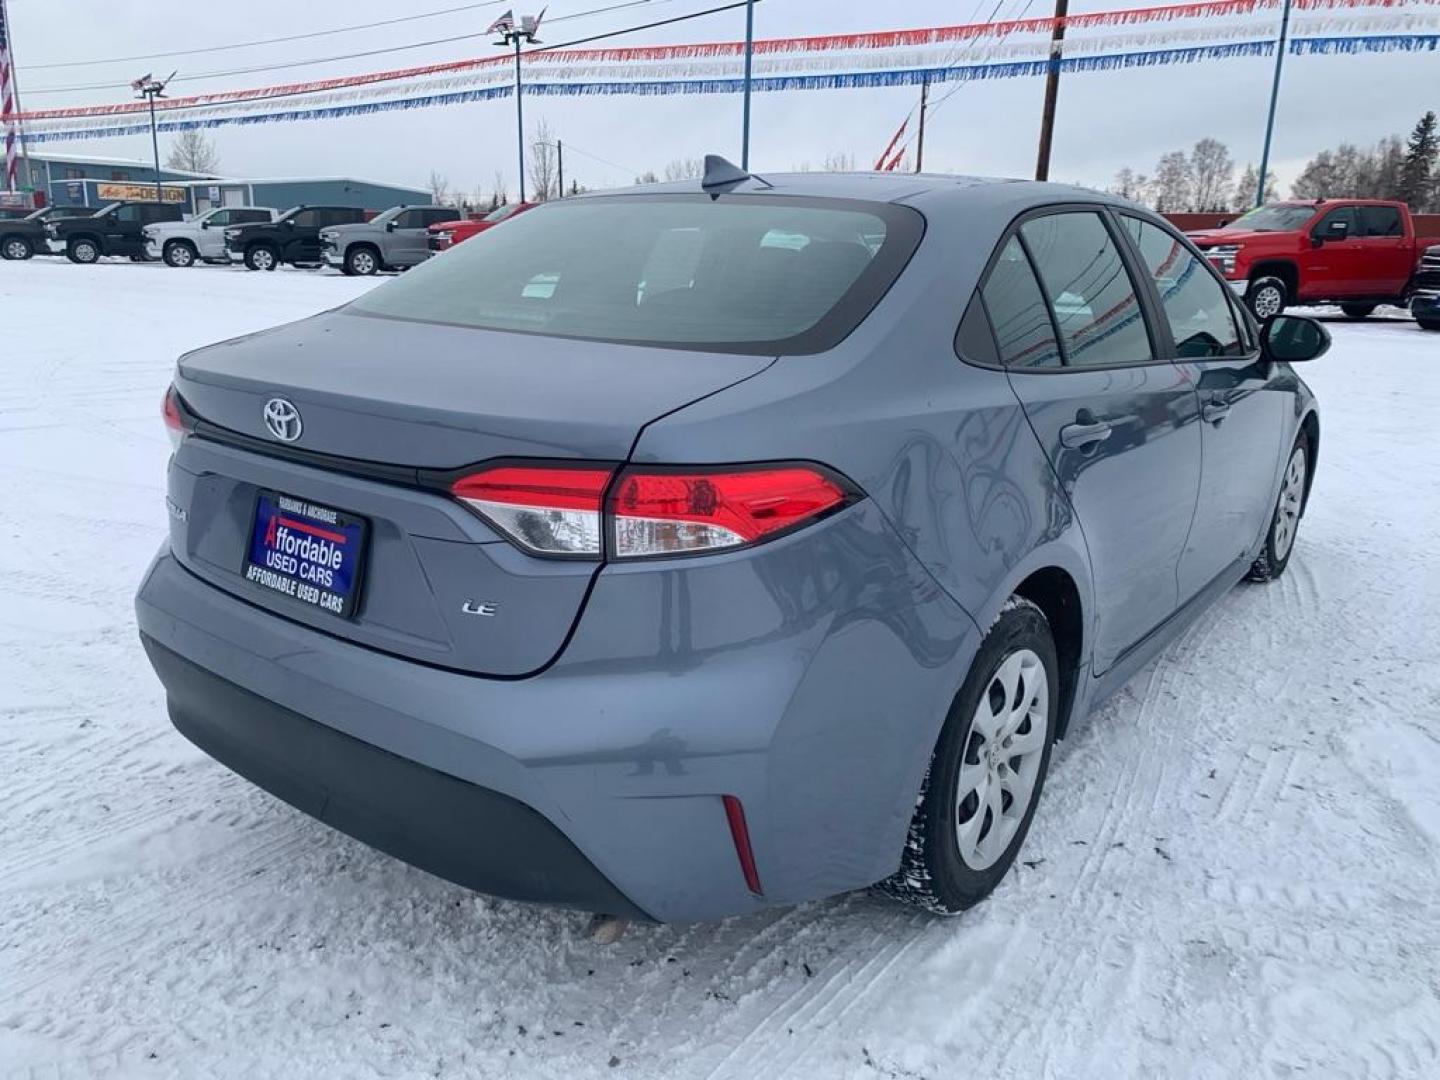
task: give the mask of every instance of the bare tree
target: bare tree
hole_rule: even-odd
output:
[[[1120,169],[1116,174],[1110,190],[1113,194],[1142,203],[1146,202],[1150,185],[1148,177],[1143,174],[1138,174],[1131,168],[1127,166]]]
[[[169,169],[212,175],[218,172],[220,163],[217,150],[212,140],[207,137],[199,128],[183,130],[172,143],[166,163]]]
[[[636,177],[635,182],[636,185],[642,185],[658,183],[660,179],[653,170],[648,170]]]
[[[497,169],[494,174],[492,193],[490,204],[492,210],[508,203],[508,192],[505,175],[502,171]]]
[[[557,155],[552,131],[546,120],[542,119],[535,126],[529,156],[530,190],[528,194],[532,202],[545,202],[557,194]]]
[[[670,161],[664,168],[664,180],[669,181],[676,181],[703,177],[703,160],[695,158],[678,158]]]
[[[1184,151],[1173,151],[1162,156],[1157,163],[1154,178],[1154,205],[1157,210],[1163,212],[1177,212],[1191,209],[1193,202],[1194,180],[1190,160]]]
[[[1259,182],[1258,168],[1252,163],[1247,163],[1232,193],[1230,209],[1240,211],[1247,210],[1254,206]],[[1277,176],[1271,170],[1267,176],[1262,202],[1268,202],[1278,198]]]
[[[1218,211],[1227,209],[1233,192],[1234,178],[1234,164],[1226,145],[1208,136],[1195,144],[1190,157],[1190,168],[1192,180],[1191,204],[1194,209],[1200,211]]]
[[[431,170],[428,185],[431,195],[433,205],[445,205],[450,198],[450,185],[448,179],[437,171]]]
[[[853,154],[842,151],[829,154],[824,158],[823,169],[827,172],[855,172],[855,160]]]

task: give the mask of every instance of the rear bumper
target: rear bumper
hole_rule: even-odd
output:
[[[340,253],[333,248],[328,247],[322,250],[322,259],[326,266],[333,268],[339,268],[343,267],[344,261]]]
[[[47,237],[43,243],[45,251],[53,255],[62,255],[66,253],[67,247],[65,241]]]
[[[1410,298],[1410,312],[1418,318],[1433,319],[1440,319],[1440,290],[1435,291],[1418,291]]]
[[[864,887],[894,871],[939,727],[979,643],[975,625],[915,562],[873,503],[863,502],[829,520],[750,552],[602,570],[564,652],[540,675],[507,679],[472,676],[377,652],[278,616],[199,579],[163,549],[137,596],[137,618],[181,730],[223,761],[313,814],[315,792],[344,792],[331,823],[382,849],[484,892],[611,911],[620,901],[662,922],[711,920]],[[301,794],[293,799],[248,762],[273,759],[274,729],[307,725],[365,745],[355,754],[447,791],[469,832],[445,828],[446,809],[420,800],[395,806],[376,783],[347,787],[313,754],[286,763]],[[531,833],[558,833],[596,874],[549,853],[534,879],[496,864],[533,858],[514,846],[477,850],[532,814]],[[724,795],[737,796],[743,805],[764,895],[747,889],[725,814]],[[247,693],[263,703],[267,719],[252,725],[233,693]],[[157,646],[191,665],[169,664]],[[424,846],[434,830],[440,854]]]
[[[226,260],[231,263],[241,263],[245,260],[243,251],[227,247],[223,253]]]
[[[552,825],[524,803],[418,764],[306,718],[246,690],[185,659],[141,633],[147,655],[166,688],[171,721],[191,742],[237,773],[304,812],[376,848],[448,880],[485,893],[637,918],[649,917],[626,898]]]

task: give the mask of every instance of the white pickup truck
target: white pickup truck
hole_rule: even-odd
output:
[[[190,267],[197,261],[228,263],[224,233],[227,226],[272,222],[280,215],[276,209],[263,207],[224,207],[213,209],[187,220],[146,226],[143,230],[147,257],[164,260],[171,267]]]

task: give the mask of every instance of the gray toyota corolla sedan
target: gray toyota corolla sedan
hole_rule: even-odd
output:
[[[1237,581],[1275,578],[1289,562],[1320,447],[1316,404],[1290,363],[1319,356],[1330,340],[1317,323],[1284,315],[1257,329],[1201,254],[1156,215],[1105,195],[1057,185],[897,174],[753,176],[712,158],[706,180],[551,202],[331,312],[182,356],[164,410],[176,448],[167,473],[170,534],[138,593],[139,628],[179,731],[227,766],[308,813],[414,865],[483,892],[627,917],[703,921],[873,885],[942,913],[974,905],[1008,872],[1035,813],[1054,741]]]

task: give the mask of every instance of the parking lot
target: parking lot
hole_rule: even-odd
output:
[[[133,628],[132,593],[167,528],[162,496],[168,445],[158,408],[178,353],[334,306],[384,281],[284,270],[273,273],[39,259],[0,265],[0,812],[8,827],[0,860],[0,1076],[277,1074],[336,1076],[917,1077],[972,1076],[1419,1077],[1440,1075],[1440,659],[1440,338],[1399,317],[1330,324],[1335,348],[1302,372],[1320,399],[1323,426],[1318,477],[1290,571],[1272,586],[1239,586],[1061,745],[1032,834],[1014,872],[986,904],[944,922],[863,894],[706,927],[636,927],[611,947],[587,941],[582,917],[474,896],[347,839],[233,776],[174,732]]]

